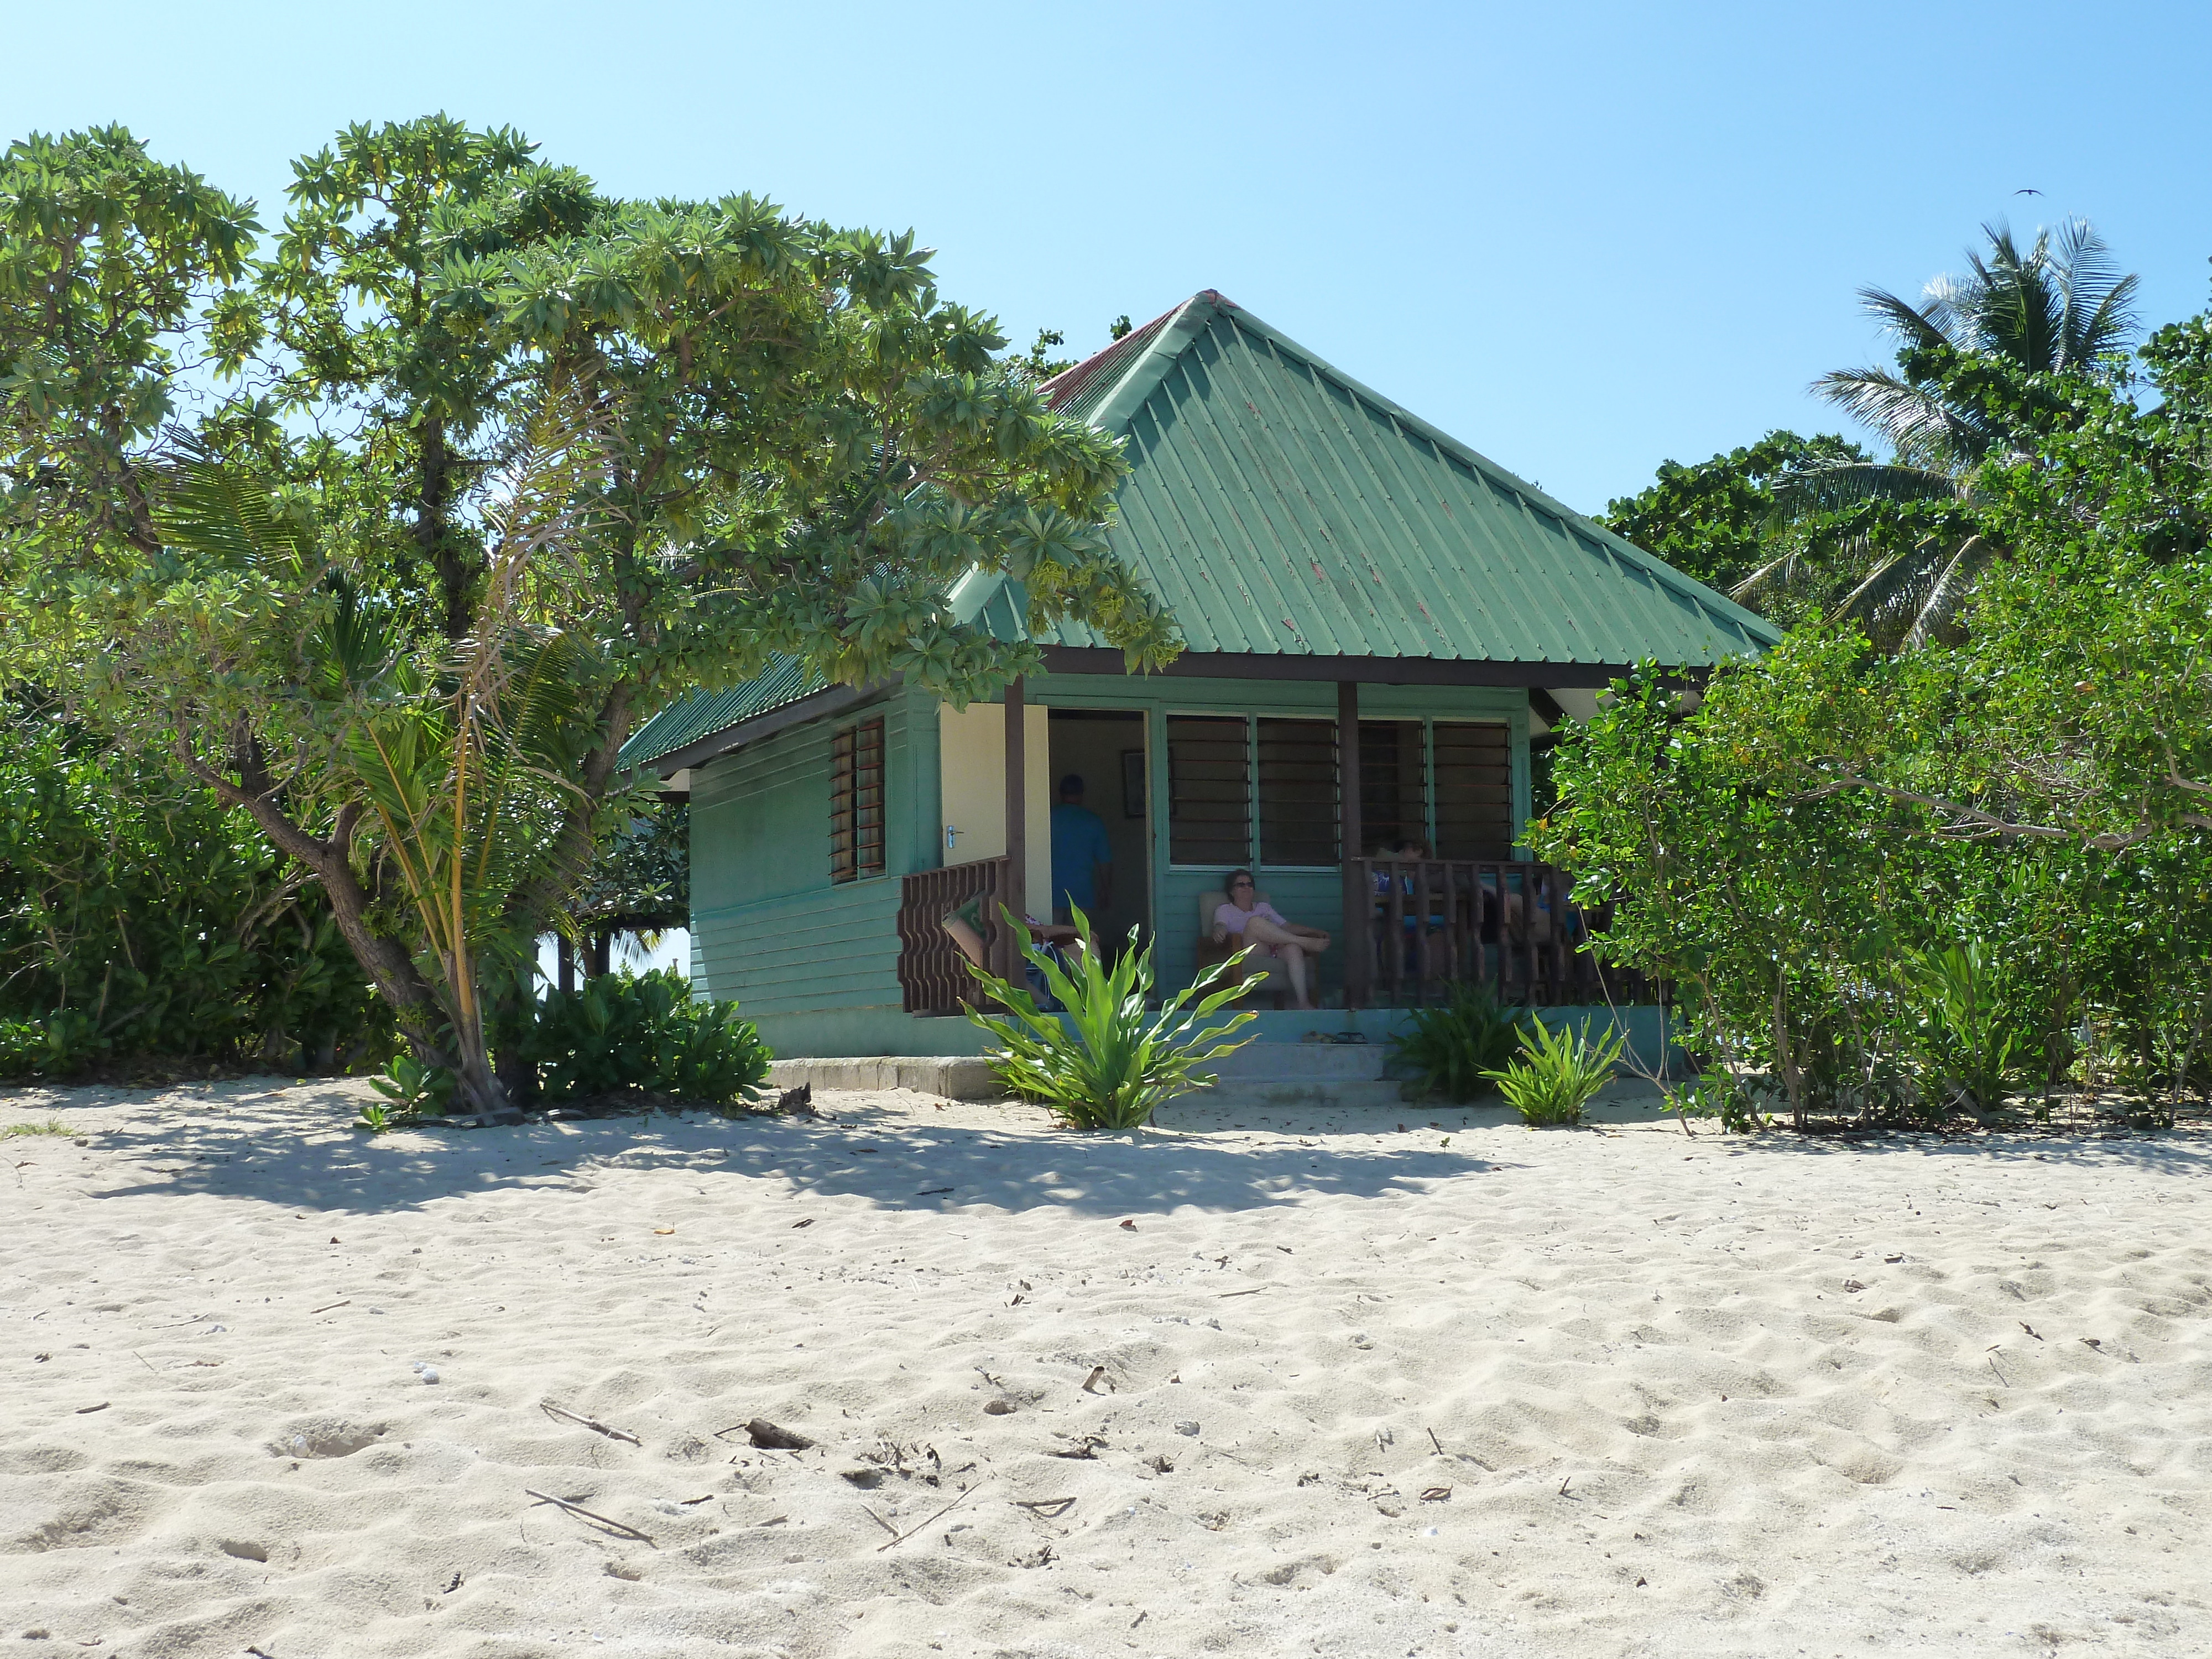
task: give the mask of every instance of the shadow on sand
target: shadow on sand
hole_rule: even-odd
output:
[[[1092,1215],[1159,1214],[1183,1206],[1232,1212],[1322,1196],[1372,1198],[1428,1190],[1443,1181],[1506,1176],[1519,1164],[1474,1149],[1510,1153],[1520,1130],[1498,1138],[1506,1115],[1493,1108],[1233,1110],[1194,1102],[1170,1108],[1162,1127],[1127,1133],[1082,1133],[1054,1128],[1033,1108],[971,1106],[938,1110],[922,1097],[845,1097],[822,1119],[649,1115],[463,1131],[420,1129],[372,1139],[349,1127],[363,1097],[354,1085],[289,1085],[248,1080],[146,1097],[93,1090],[0,1094],[0,1117],[62,1116],[115,1158],[86,1190],[95,1198],[155,1191],[198,1192],[342,1214],[396,1211],[518,1190],[589,1191],[598,1171],[662,1168],[685,1172],[707,1194],[846,1197],[890,1209],[945,1212],[975,1204],[1012,1212],[1047,1207]],[[1844,1140],[1790,1134],[1723,1135],[1707,1126],[1684,1149],[1735,1159],[2027,1160],[2174,1175],[2212,1173],[2212,1147],[2200,1128],[2160,1133],[1987,1131],[1949,1136],[1903,1133]],[[9,1160],[62,1158],[67,1139],[26,1137],[9,1142]]]
[[[713,1197],[719,1182],[768,1183],[786,1194],[849,1197],[888,1208],[942,1212],[976,1204],[1012,1212],[1046,1207],[1098,1215],[1159,1214],[1184,1206],[1235,1212],[1319,1195],[1376,1197],[1513,1167],[1442,1144],[1425,1127],[1400,1138],[1384,1113],[1239,1113],[1251,1129],[1231,1128],[1224,1114],[1185,1113],[1203,1123],[1124,1133],[1080,1133],[1052,1127],[1031,1108],[964,1107],[935,1121],[927,1105],[842,1102],[825,1117],[642,1116],[479,1129],[403,1131],[373,1139],[349,1127],[362,1097],[340,1086],[270,1087],[247,1082],[148,1099],[81,1090],[0,1103],[59,1114],[118,1159],[88,1190],[98,1198],[152,1192],[198,1192],[339,1213],[401,1210],[519,1189],[588,1190],[597,1170],[680,1169]]]

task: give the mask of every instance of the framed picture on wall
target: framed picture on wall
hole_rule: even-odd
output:
[[[1124,816],[1130,818],[1141,818],[1146,811],[1146,780],[1145,751],[1139,748],[1125,750],[1121,752],[1122,794]]]

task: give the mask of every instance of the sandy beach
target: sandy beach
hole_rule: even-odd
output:
[[[912,1092],[822,1096],[819,1120],[648,1119],[358,1136],[359,1087],[268,1079],[158,1091],[0,1094],[0,1126],[59,1121],[70,1133],[0,1139],[0,1638],[19,1651],[313,1659],[347,1655],[1152,1656],[2203,1653],[2212,1575],[2203,1539],[2212,1489],[2212,1138],[2186,1131],[2142,1138],[1902,1139],[1847,1146],[1633,1124],[1532,1133],[1487,1113],[1171,1110],[1153,1133],[1080,1138],[1023,1106],[941,1103]],[[813,1442],[799,1451],[754,1446],[756,1419]]]

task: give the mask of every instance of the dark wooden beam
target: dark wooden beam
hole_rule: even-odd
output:
[[[1159,672],[1173,678],[1206,678],[1234,680],[1328,682],[1386,684],[1605,688],[1631,672],[1630,665],[1463,660],[1428,658],[1360,657],[1266,653],[1187,652]],[[1126,674],[1123,654],[1111,648],[1047,647],[1042,651],[1045,669],[1051,674]],[[1705,671],[1692,669],[1685,674],[1702,676]]]
[[[1000,935],[1005,943],[1005,963],[1000,975],[1018,988],[1024,982],[1026,964],[1018,942],[1026,937],[1023,920],[1026,914],[1026,766],[1024,683],[1018,677],[1008,683],[1005,693],[1005,842],[1008,861],[1003,902],[1014,917],[1011,927],[1000,917]]]
[[[1338,767],[1340,804],[1340,851],[1342,880],[1342,914],[1341,944],[1346,1010],[1364,1006],[1371,997],[1370,967],[1368,954],[1371,905],[1365,882],[1362,813],[1358,684],[1349,680],[1338,682]]]

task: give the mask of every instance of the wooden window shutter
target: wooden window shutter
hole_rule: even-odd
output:
[[[1340,813],[1338,784],[1335,722],[1327,720],[1261,717],[1257,721],[1258,757],[1257,785],[1261,862],[1268,866],[1329,866],[1337,863]]]
[[[834,884],[883,873],[884,867],[884,721],[880,717],[838,731],[833,738],[831,757],[830,874]]]
[[[1510,732],[1504,724],[1437,721],[1433,723],[1431,740],[1435,787],[1436,854],[1445,859],[1506,859],[1511,856],[1516,830],[1512,815]]]
[[[1251,781],[1248,723],[1245,718],[1170,715],[1166,721],[1169,762],[1170,861],[1173,864],[1227,868],[1243,866],[1251,860]]]

